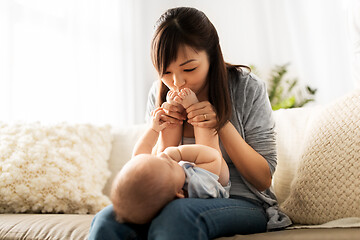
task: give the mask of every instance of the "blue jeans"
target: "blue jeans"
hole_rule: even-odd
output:
[[[189,240],[204,239],[208,239],[239,234],[248,234],[262,232],[266,232],[267,222],[267,218],[263,208],[258,204],[247,199],[226,199],[220,198],[208,199],[187,198],[183,199],[177,199],[169,203],[151,223],[145,225],[125,224],[118,223],[115,219],[112,205],[108,206],[98,213],[97,213],[92,222],[88,240],[111,239],[120,239],[124,240],[133,239],[146,239],[167,240],[171,239],[175,240],[180,239]]]

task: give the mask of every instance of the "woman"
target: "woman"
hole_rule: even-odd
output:
[[[89,237],[91,239],[134,239],[138,238],[161,239],[210,239],[225,236],[263,232],[288,226],[292,223],[287,216],[278,211],[276,198],[269,188],[276,164],[276,152],[274,126],[271,108],[264,83],[238,66],[231,65],[224,62],[216,30],[204,13],[193,8],[175,8],[167,11],[158,20],[152,44],[152,60],[161,80],[159,86],[154,85],[150,91],[147,110],[149,116],[151,111],[161,105],[167,114],[162,120],[172,122],[171,127],[165,129],[161,134],[154,151],[159,152],[169,146],[177,146],[181,140],[183,144],[193,142],[197,131],[203,129],[214,129],[219,136],[221,152],[229,167],[231,186],[229,199],[177,199],[169,203],[151,223],[143,225],[120,224],[115,221],[112,206],[109,206],[97,214],[93,221]],[[184,110],[181,106],[165,101],[168,90],[177,91],[188,87],[195,92],[199,101]],[[208,143],[212,147],[218,143]]]

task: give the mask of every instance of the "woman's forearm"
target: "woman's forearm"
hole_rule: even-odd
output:
[[[249,145],[248,145],[235,128],[229,121],[219,132],[219,135],[225,149],[235,166],[242,176],[257,189],[260,191],[262,191],[270,187],[271,183],[271,175],[269,166],[265,158],[258,153]]]

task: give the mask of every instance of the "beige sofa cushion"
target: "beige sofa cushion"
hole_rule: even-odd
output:
[[[63,215],[59,214],[0,214],[0,239],[13,239],[32,240],[36,239],[47,240],[83,240],[87,238],[93,215],[73,215],[67,214]],[[255,234],[245,235],[239,235],[228,237],[219,238],[216,240],[283,240],[296,239],[317,240],[330,239],[337,240],[342,239],[353,240],[357,240],[360,233],[360,228],[349,228],[347,229],[305,229],[287,230]]]
[[[0,239],[5,239],[9,240],[13,239],[32,240],[36,239],[47,240],[83,240],[87,238],[93,215],[49,214],[0,214]],[[279,231],[246,235],[237,235],[230,237],[219,238],[216,240],[284,240],[295,239],[318,240],[329,239],[338,240],[340,239],[355,240],[359,239],[360,232],[360,228],[350,228],[344,229],[335,228],[333,229],[300,229]]]
[[[43,125],[39,123],[5,124],[0,122],[0,213],[42,212],[47,213],[95,213],[110,203],[109,198],[102,194],[102,190],[110,174],[107,164],[111,149],[111,142],[112,138],[110,128],[106,126],[95,126],[88,124],[71,124],[61,123],[53,125]]]
[[[356,228],[340,229],[335,228],[333,229],[306,229],[286,230],[270,232],[254,234],[244,235],[237,235],[233,237],[225,238],[221,238],[221,240],[358,240],[360,235],[360,228]]]
[[[36,239],[47,240],[82,240],[87,239],[88,232],[94,215],[59,214],[0,214],[0,239],[21,239],[32,240]]]
[[[298,169],[291,190],[290,196],[281,205],[281,209],[292,219],[294,223],[307,224],[321,224],[336,219],[348,217],[360,217],[360,179],[359,175],[360,171],[360,91],[356,91],[323,108],[318,115],[307,132],[305,146]]]

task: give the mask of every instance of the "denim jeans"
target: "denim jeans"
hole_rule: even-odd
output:
[[[145,225],[125,224],[118,223],[115,219],[112,205],[108,206],[98,213],[97,213],[92,222],[88,240],[113,239],[123,239],[121,240],[135,239],[178,240],[176,239],[193,240],[212,239],[217,237],[230,236],[237,234],[246,234],[262,232],[266,232],[267,222],[267,218],[263,209],[260,205],[251,200],[242,198],[236,199],[230,198],[226,199],[222,198],[207,199],[189,198],[177,199],[168,204],[151,223]]]

